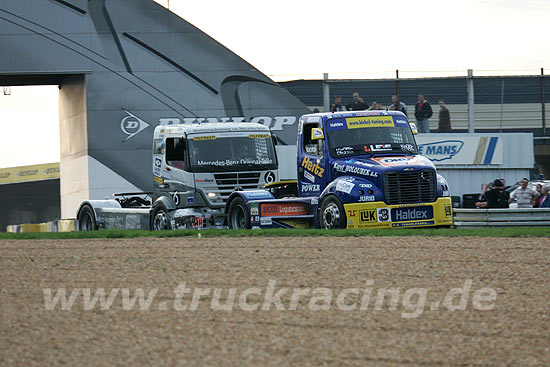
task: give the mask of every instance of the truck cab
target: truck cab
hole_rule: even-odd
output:
[[[253,190],[278,180],[278,163],[274,145],[276,141],[266,125],[254,123],[206,123],[195,124],[156,126],[153,138],[153,161],[154,201],[168,203],[172,209],[180,210],[176,217],[184,215],[196,221],[202,218],[213,226],[222,227],[225,218],[223,211],[227,199],[234,190]],[[185,228],[192,226],[197,227],[197,223],[190,223]]]
[[[397,111],[358,111],[354,112],[324,113],[305,115],[300,118],[297,145],[297,198],[285,198],[285,207],[294,202],[299,208],[293,211],[301,214],[300,223],[307,219],[309,227],[324,228],[343,228],[448,226],[452,224],[452,208],[448,185],[444,178],[437,174],[434,164],[428,159],[419,155],[414,136],[417,127],[409,123],[405,115]],[[292,215],[263,218],[261,207],[277,203],[268,197],[260,200],[248,199],[242,194],[241,199],[251,208],[259,207],[258,216],[252,215],[250,225],[270,223],[272,227],[289,225],[292,221]],[[273,195],[273,199],[282,199],[277,193],[280,187],[275,183],[267,185],[266,189]],[[287,214],[293,210],[286,208]]]

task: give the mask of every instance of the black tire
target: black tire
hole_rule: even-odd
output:
[[[228,211],[228,225],[230,229],[250,229],[250,215],[247,206],[245,202],[242,198],[238,197],[231,201]]]
[[[97,230],[97,225],[95,215],[93,209],[88,205],[83,206],[78,215],[78,227],[79,231],[90,231]]]
[[[326,229],[342,229],[347,227],[347,223],[346,214],[344,208],[342,204],[338,198],[334,196],[330,196],[322,201],[319,215],[319,219],[321,228]]]
[[[158,205],[153,208],[153,212],[151,218],[151,231],[171,230],[170,217],[168,211],[164,205]]]

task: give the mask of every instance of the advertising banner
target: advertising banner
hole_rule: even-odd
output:
[[[503,148],[502,139],[498,137],[478,136],[467,136],[463,137],[440,135],[428,135],[418,134],[416,138],[420,154],[428,158],[433,161],[435,165],[499,165],[503,164]]]
[[[15,167],[0,169],[0,184],[15,183],[21,182],[36,181],[50,179],[55,179],[60,177],[59,168],[59,163],[51,163],[47,164],[43,164],[27,166]]]

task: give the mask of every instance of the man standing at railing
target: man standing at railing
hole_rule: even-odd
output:
[[[431,106],[428,102],[424,97],[424,94],[418,94],[418,102],[415,106],[415,117],[417,121],[417,128],[420,133],[430,133],[430,129],[429,120],[433,113]]]
[[[510,197],[509,202],[517,201],[518,208],[533,208],[534,203],[535,203],[540,195],[534,190],[528,187],[529,180],[527,178],[523,178],[520,182],[521,186],[513,191]]]

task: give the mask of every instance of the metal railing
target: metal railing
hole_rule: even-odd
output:
[[[455,226],[464,228],[469,227],[494,227],[517,226],[550,226],[550,208],[515,208],[511,209],[454,209],[454,222]]]

